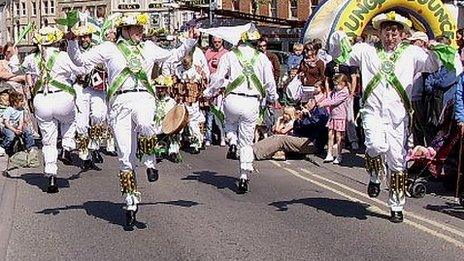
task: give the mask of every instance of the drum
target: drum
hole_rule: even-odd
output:
[[[189,118],[187,110],[185,106],[181,105],[177,105],[169,111],[164,118],[162,124],[162,129],[163,133],[168,135],[172,134],[176,134],[180,132],[188,123]]]

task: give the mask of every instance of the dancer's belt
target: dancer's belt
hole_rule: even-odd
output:
[[[48,94],[62,92],[63,90],[48,91],[46,91],[40,90],[42,91],[37,91],[37,94],[44,94],[44,93]]]
[[[115,94],[118,95],[131,92],[148,92],[148,90],[144,89],[129,89],[131,90],[126,90],[116,91]]]
[[[231,92],[229,93],[235,95],[240,96],[252,98],[260,99],[260,96],[258,95],[252,95],[241,93]]]

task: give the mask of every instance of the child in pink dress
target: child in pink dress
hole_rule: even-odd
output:
[[[317,107],[328,107],[330,116],[327,124],[328,130],[328,142],[327,155],[324,161],[325,163],[332,162],[335,164],[339,164],[341,160],[342,145],[346,127],[346,121],[347,115],[346,102],[349,95],[349,80],[347,76],[343,74],[338,74],[333,77],[334,86],[334,90],[329,94],[327,98],[317,103]],[[336,141],[337,147],[336,157],[334,160],[334,140]]]

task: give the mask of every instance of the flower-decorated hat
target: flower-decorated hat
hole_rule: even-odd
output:
[[[118,27],[132,26],[136,25],[143,26],[148,25],[150,16],[146,13],[123,13],[125,14],[120,14],[120,15],[115,21],[115,26]]]
[[[261,35],[256,27],[255,27],[253,23],[248,30],[241,33],[240,40],[244,42],[249,41],[255,41],[260,39],[261,37]]]
[[[81,37],[79,36],[91,35],[97,32],[98,31],[97,27],[91,24],[86,24],[88,25],[83,25],[76,28],[72,30],[75,35]]]
[[[412,26],[412,21],[407,18],[399,14],[398,15],[395,11],[391,11],[387,13],[383,13],[376,16],[372,19],[372,22],[374,29],[378,30],[383,22],[387,22],[387,21],[399,23],[405,27],[405,29],[410,29]]]
[[[40,45],[50,45],[55,43],[59,41],[63,38],[64,34],[62,31],[55,27],[47,26],[42,28],[35,33],[33,37],[33,42]]]

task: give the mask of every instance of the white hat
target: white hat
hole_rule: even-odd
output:
[[[402,25],[407,29],[410,29],[412,26],[412,21],[407,18],[403,16],[398,14],[394,11],[389,11],[391,12],[379,14],[372,19],[373,28],[377,30],[380,29],[380,25],[384,22],[385,22],[389,21],[398,23]]]
[[[415,32],[410,36],[412,37],[408,37],[407,40],[412,41],[421,40],[428,43],[429,39],[426,33],[419,31],[416,32]]]
[[[40,45],[50,45],[59,41],[63,38],[64,34],[62,31],[55,27],[47,26],[42,28],[35,33],[33,37],[33,42]]]
[[[138,26],[144,26],[148,24],[150,18],[148,14],[146,13],[142,13],[136,12],[138,13],[130,13],[118,14],[118,16],[115,21],[115,27],[133,26],[137,25]]]

